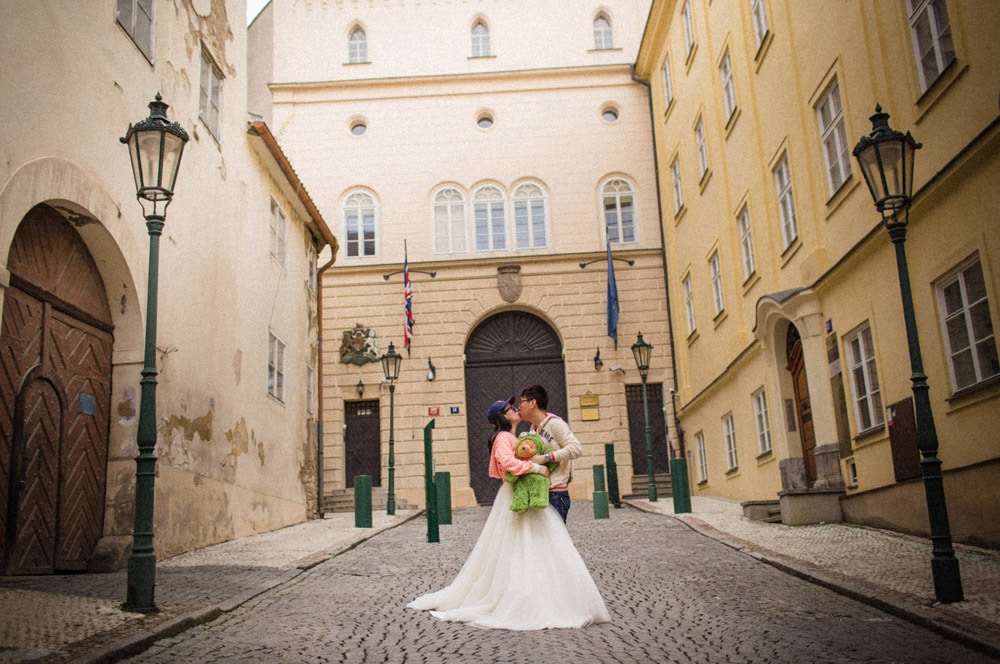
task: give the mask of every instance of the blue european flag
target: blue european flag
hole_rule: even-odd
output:
[[[612,254],[611,253],[610,242],[608,242],[607,252],[608,266],[607,307],[607,333],[614,341],[614,346],[617,350],[617,326],[620,312],[618,292],[615,278]]]

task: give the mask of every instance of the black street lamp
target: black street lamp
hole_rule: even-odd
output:
[[[863,176],[891,239],[894,244],[910,360],[912,389],[915,407],[917,444],[922,457],[921,462],[933,548],[932,569],[936,598],[943,603],[958,602],[964,598],[958,562],[952,544],[941,470],[941,461],[937,458],[938,442],[921,355],[904,246],[911,200],[915,151],[923,146],[908,133],[904,134],[889,128],[887,115],[877,104],[875,114],[870,117],[873,127],[871,134],[860,139],[853,152],[861,167]]]
[[[647,380],[653,346],[644,341],[640,331],[637,341],[631,347],[642,380],[645,427],[645,437],[648,479],[648,497],[650,502],[657,502],[657,497],[653,461],[651,432],[649,415],[647,389]]]
[[[388,482],[387,515],[395,515],[394,468],[394,397],[395,383],[398,378],[401,364],[402,356],[395,352],[393,343],[391,341],[387,352],[381,359],[385,380],[389,383],[390,399],[390,422],[388,456]]]
[[[166,209],[171,201],[182,154],[189,135],[176,123],[169,122],[166,116],[167,105],[158,93],[154,101],[149,103],[150,116],[130,127],[121,142],[128,145],[138,200],[143,209],[150,241],[148,271],[144,363],[140,385],[141,391],[137,438],[139,454],[136,459],[135,511],[132,550],[128,563],[126,608],[133,611],[154,612],[155,558],[153,546],[154,486],[156,470],[156,458],[153,453],[156,441],[156,412],[155,397],[157,372],[155,362],[157,314],[159,239],[164,226]]]

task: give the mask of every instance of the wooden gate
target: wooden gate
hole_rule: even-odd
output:
[[[787,368],[791,375],[802,449],[806,485],[812,487],[817,478],[817,472],[815,456],[816,443],[811,412],[811,403],[800,335],[794,325],[790,325],[786,341],[787,361]]]
[[[0,561],[4,574],[34,574],[84,570],[103,531],[111,389],[112,324],[103,282],[85,245],[70,225],[50,207],[39,204],[26,215],[13,239],[8,264],[12,283],[5,296],[0,343]]]
[[[354,480],[357,475],[369,475],[372,479],[372,486],[381,486],[381,470],[379,404],[379,400],[366,400],[362,401],[345,402],[345,479],[347,488],[354,488]]]
[[[466,348],[466,407],[469,455],[470,483],[479,504],[492,503],[501,482],[488,477],[489,450],[487,444],[493,428],[486,420],[487,409],[493,401],[519,394],[522,389],[534,383],[543,385],[549,393],[549,411],[568,420],[565,376],[561,343],[552,328],[536,316],[523,312],[503,312],[484,321],[473,331]],[[518,431],[526,431],[530,426],[523,422]]]

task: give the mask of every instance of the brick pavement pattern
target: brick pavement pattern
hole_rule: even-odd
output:
[[[570,513],[569,530],[605,599],[613,622],[581,629],[519,632],[476,629],[463,624],[439,622],[428,614],[404,608],[412,598],[450,583],[471,549],[487,516],[488,508],[456,510],[453,525],[441,527],[441,543],[426,543],[426,521],[420,517],[387,531],[248,600],[216,620],[162,640],[129,662],[224,662],[573,662],[639,663],[652,662],[950,662],[975,663],[995,660],[898,618],[782,572],[731,547],[697,533],[678,520],[629,508],[611,510],[610,519],[594,521],[583,502]],[[531,579],[531,561],[525,561],[525,582],[544,586],[544,580]]]

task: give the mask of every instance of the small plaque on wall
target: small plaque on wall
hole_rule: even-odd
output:
[[[438,416],[440,413],[440,408],[437,406],[431,406],[429,407],[428,408],[428,416]]]
[[[581,408],[581,421],[594,421],[599,420],[599,408],[595,407],[591,408]]]

